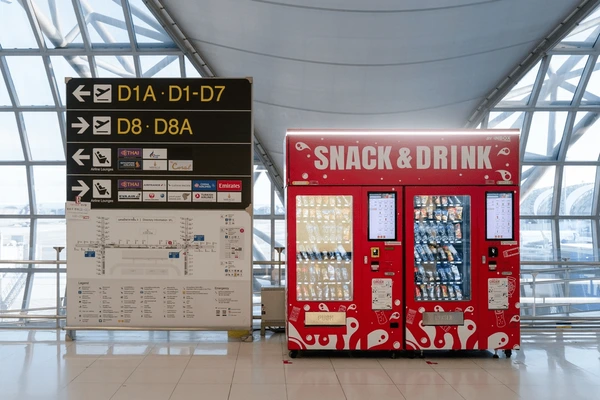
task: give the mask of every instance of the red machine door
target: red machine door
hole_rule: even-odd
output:
[[[406,303],[405,332],[407,349],[476,349],[480,346],[478,330],[482,314],[479,305],[479,297],[486,294],[480,293],[478,284],[477,258],[479,254],[477,240],[483,233],[483,211],[478,187],[407,187],[405,191],[405,217]]]
[[[361,340],[361,318],[359,313],[365,308],[362,303],[364,296],[363,289],[355,268],[358,262],[355,253],[360,252],[357,238],[364,236],[363,227],[360,222],[362,213],[361,190],[357,187],[289,187],[287,195],[287,232],[288,266],[287,295],[288,349],[293,350],[329,349],[334,350],[352,350],[364,348],[367,339]]]
[[[357,254],[356,276],[361,278],[357,287],[363,297],[361,302],[360,323],[366,343],[366,350],[399,350],[404,348],[403,319],[403,288],[402,213],[402,187],[363,187],[362,195],[363,211],[362,216],[364,236],[357,239],[361,253]]]

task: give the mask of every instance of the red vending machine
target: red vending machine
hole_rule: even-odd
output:
[[[519,133],[512,130],[436,131],[320,131],[292,130],[286,136],[287,236],[288,260],[287,301],[287,339],[291,357],[301,350],[383,350],[474,349],[505,350],[507,356],[519,346],[519,266],[518,223]]]

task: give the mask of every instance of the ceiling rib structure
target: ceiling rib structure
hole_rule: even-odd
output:
[[[478,105],[505,76],[580,4],[581,0],[483,1],[463,0],[423,2],[397,2],[382,0],[372,2],[331,0],[323,2],[218,0],[169,2],[153,0],[154,6],[163,8],[215,74],[222,76],[250,76],[254,77],[255,119],[256,134],[280,173],[283,169],[283,138],[287,128],[462,128]]]

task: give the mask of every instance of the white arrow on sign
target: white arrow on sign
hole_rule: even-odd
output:
[[[86,86],[84,85],[80,85],[73,91],[73,95],[77,98],[79,102],[85,102],[83,96],[90,96],[91,94],[91,92],[89,91],[85,91],[82,89]]]
[[[72,186],[72,191],[79,191],[79,192],[78,196],[82,197],[88,192],[89,188],[89,187],[84,181],[80,180],[76,181],[78,182],[80,186]]]
[[[74,128],[79,128],[79,132],[78,130],[77,134],[83,134],[87,129],[90,126],[85,119],[81,117],[77,117],[78,121],[79,120],[78,124],[77,122],[71,124],[71,127]]]
[[[85,164],[80,160],[89,160],[90,158],[90,156],[88,155],[84,155],[81,153],[85,150],[83,149],[79,149],[72,157],[78,165],[82,166]]]

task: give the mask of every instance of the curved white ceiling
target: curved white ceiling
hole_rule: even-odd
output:
[[[359,0],[203,0],[180,0],[176,2],[163,2],[167,11],[213,71],[220,76],[250,76],[254,77],[255,124],[257,135],[282,172],[283,137],[287,128],[461,128],[476,106],[491,89],[579,4],[579,0],[419,0],[376,0],[367,2]]]

